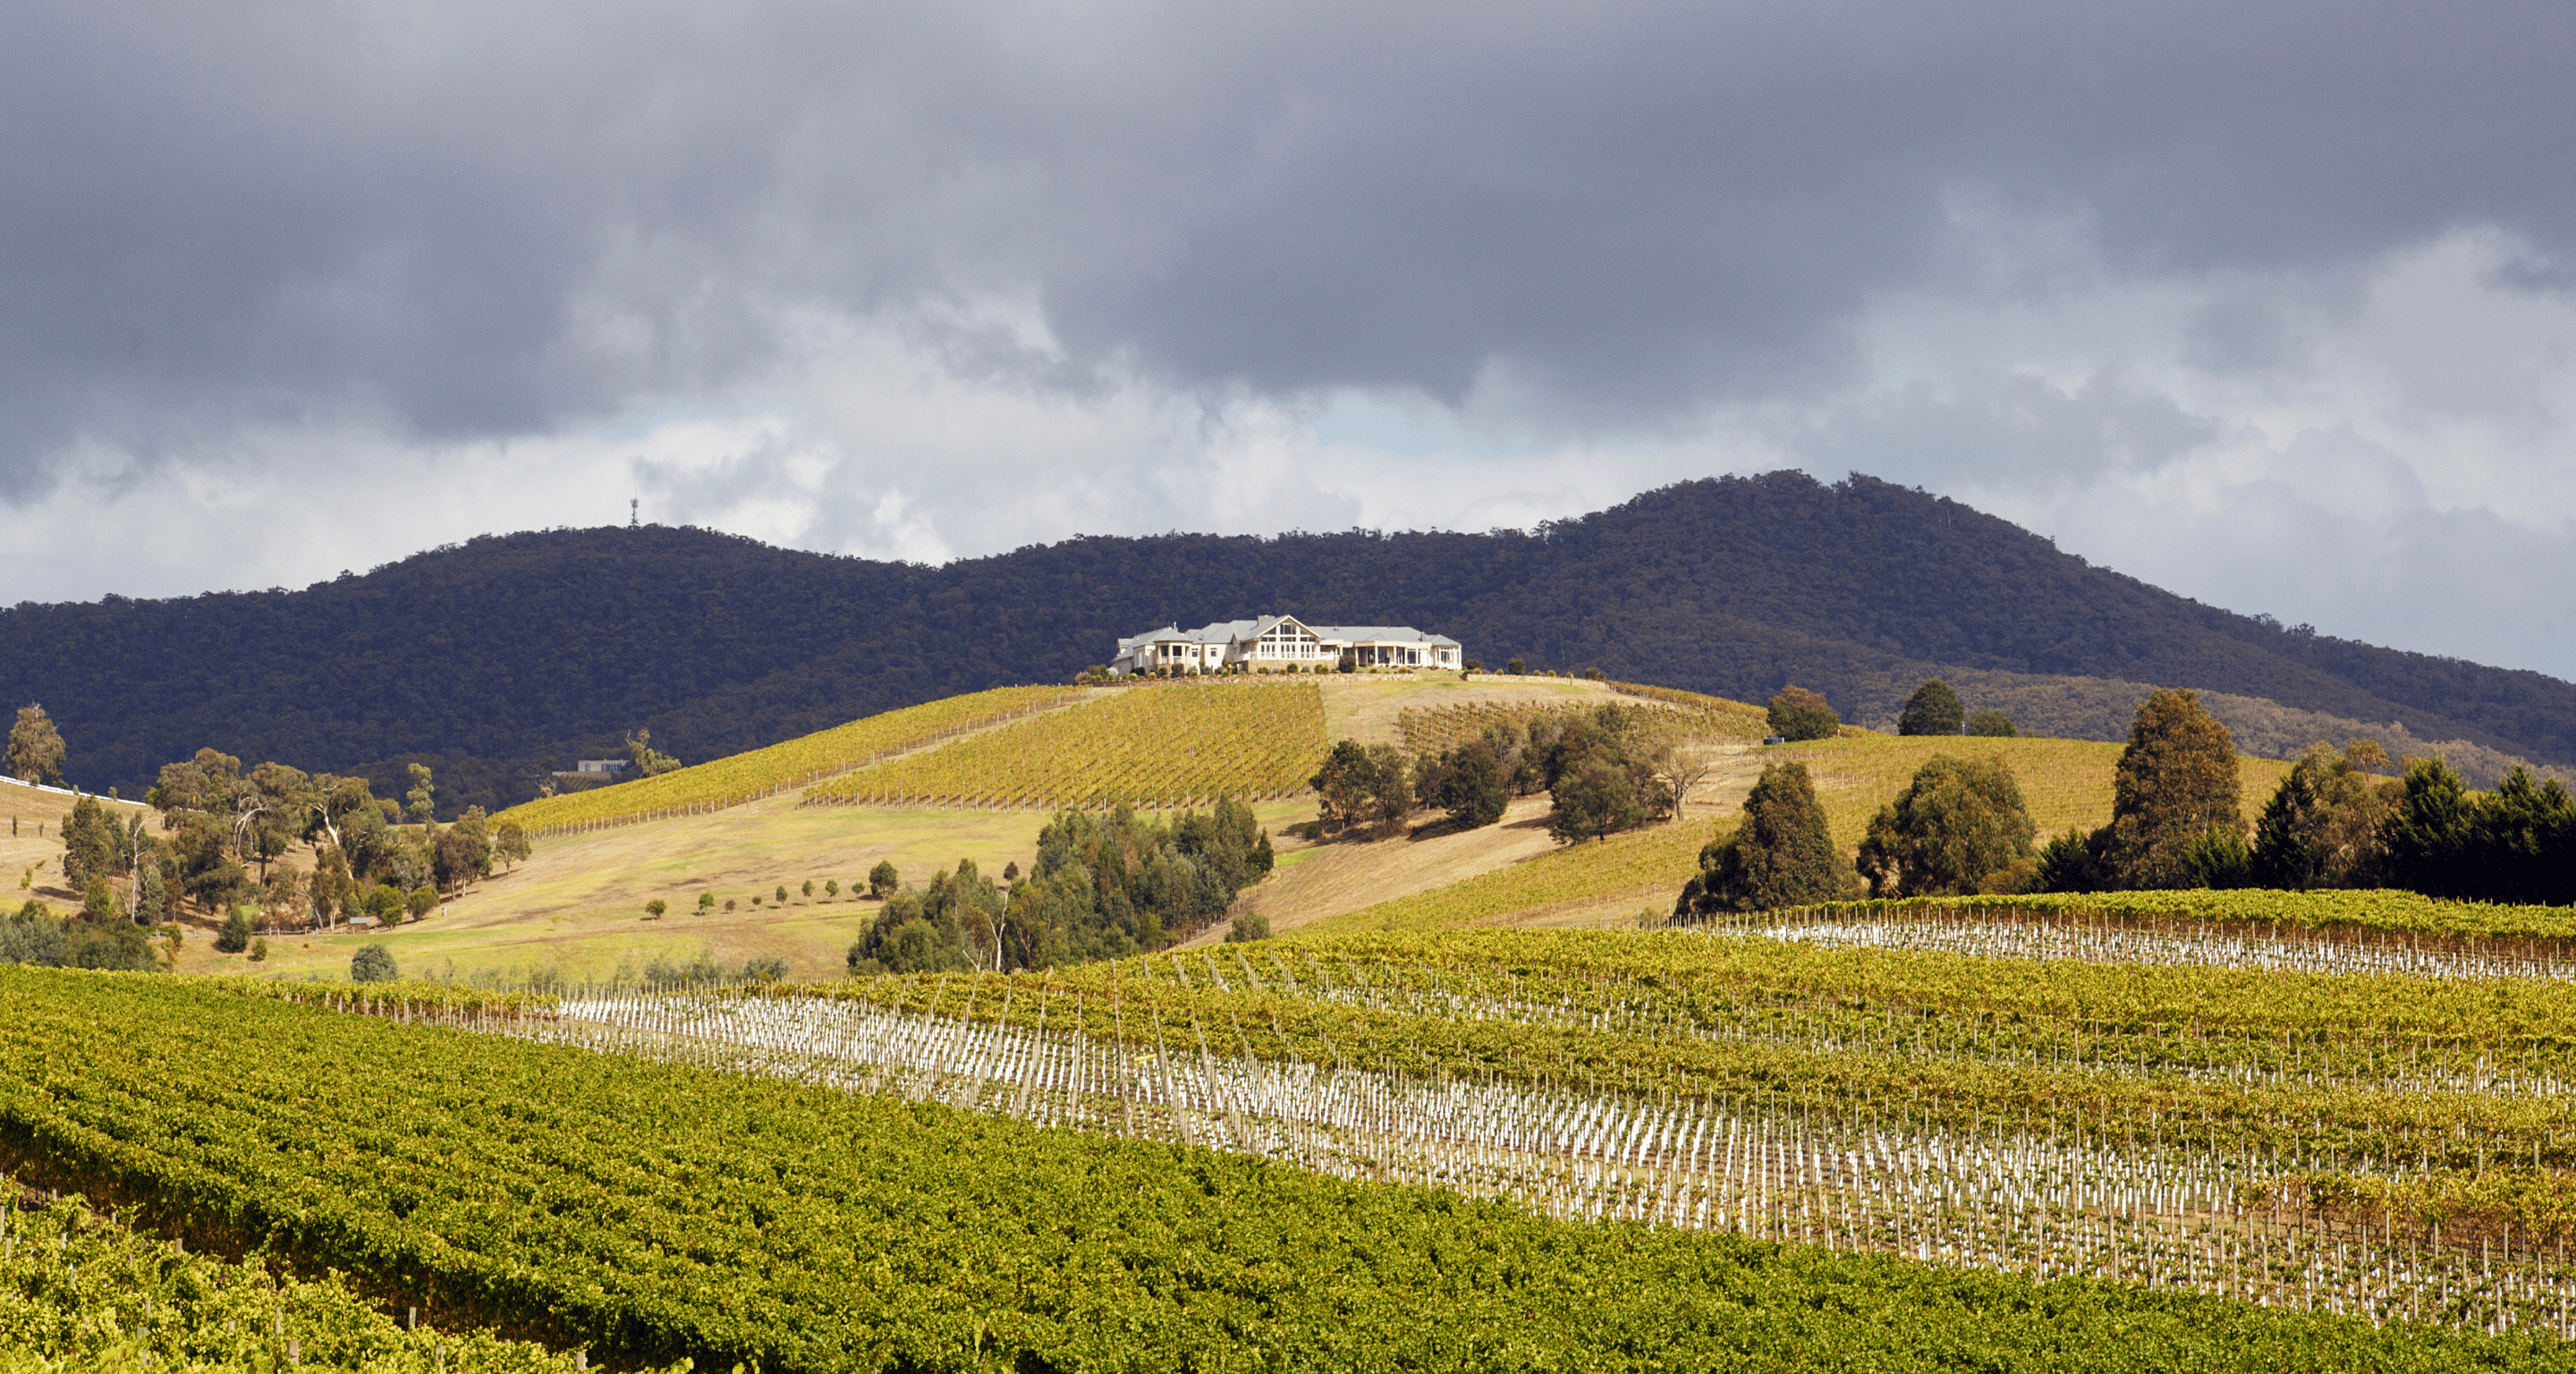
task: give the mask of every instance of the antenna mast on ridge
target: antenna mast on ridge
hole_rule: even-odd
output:
[[[630,498],[630,529],[639,528],[639,516],[640,498]]]

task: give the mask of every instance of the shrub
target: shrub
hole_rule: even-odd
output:
[[[2205,831],[2186,851],[2185,864],[2191,886],[2219,889],[2232,889],[2260,885],[2254,870],[2253,856],[2241,831],[2232,826],[2220,825]]]
[[[717,904],[717,898],[710,892],[702,892],[697,902],[698,913],[705,914],[713,911]]]
[[[1271,939],[1270,924],[1265,914],[1255,911],[1246,911],[1237,914],[1230,922],[1226,942],[1237,943]]]
[[[258,938],[253,941],[249,951],[249,960],[256,962],[264,962],[268,955],[268,947],[265,938]]]
[[[106,925],[74,920],[64,934],[61,962],[68,967],[99,970],[145,971],[157,967],[149,939],[143,930],[130,922],[121,920]]]
[[[2039,852],[2032,890],[2045,893],[2087,893],[2113,890],[2118,884],[2109,852],[2110,829],[2106,826],[2091,832],[2069,831],[2050,840]]]
[[[788,888],[782,883],[775,886],[774,899],[777,905],[782,906],[788,905],[789,899]]]
[[[399,976],[395,959],[386,947],[380,944],[369,944],[358,949],[353,956],[350,971],[350,979],[355,982],[393,981]]]
[[[1507,663],[1506,670],[1509,674],[1517,676],[1527,674],[1527,666],[1525,660],[1516,656]]]
[[[659,920],[667,911],[667,903],[662,899],[657,898],[647,902],[644,907],[649,919]]]
[[[1774,733],[1790,742],[1833,738],[1838,732],[1841,720],[1821,694],[1790,684],[1768,702],[1768,719]]]
[[[15,913],[0,914],[0,963],[20,963],[59,967],[64,961],[66,935],[63,923],[54,918],[42,902],[30,901]]]
[[[840,892],[840,887],[836,879],[826,879],[823,885],[826,900],[837,900]]]
[[[244,952],[248,947],[253,934],[243,907],[234,904],[230,909],[226,920],[220,928],[214,942],[214,947],[218,952],[227,954]]]
[[[121,919],[124,914],[114,887],[105,876],[93,876],[88,881],[84,895],[83,917],[91,921],[102,922]]]

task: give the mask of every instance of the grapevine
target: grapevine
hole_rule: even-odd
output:
[[[1025,808],[1205,805],[1224,795],[1249,800],[1281,798],[1301,791],[1322,761],[1326,744],[1321,693],[1312,685],[1244,681],[1210,684],[1155,684],[1108,690],[1075,709],[1042,715],[941,748],[849,774],[806,790],[807,803]]]
[[[494,821],[515,820],[535,836],[650,819],[709,812],[767,796],[980,729],[1043,712],[1082,697],[1080,690],[1058,687],[999,688],[888,712],[764,748],[642,779],[529,802],[500,813]]]

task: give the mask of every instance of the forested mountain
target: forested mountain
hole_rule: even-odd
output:
[[[135,795],[161,765],[209,744],[244,758],[371,775],[385,791],[414,759],[438,770],[441,813],[525,799],[539,770],[614,751],[622,732],[649,725],[656,747],[693,761],[760,745],[876,711],[1003,683],[1059,680],[1109,658],[1118,635],[1278,610],[1325,623],[1412,623],[1453,635],[1491,666],[1510,659],[1761,700],[1792,679],[1822,691],[1847,714],[1877,679],[1925,664],[2208,688],[2353,720],[2402,722],[2417,740],[2461,739],[2541,760],[2576,760],[2576,685],[2548,677],[2315,636],[2180,598],[2057,550],[2049,541],[1952,501],[1859,476],[1831,486],[1786,472],[1682,483],[1538,532],[1088,537],[935,568],[789,551],[702,529],[610,528],[484,537],[305,589],[19,607],[0,612],[0,685],[12,705],[41,700],[69,742],[74,780]]]

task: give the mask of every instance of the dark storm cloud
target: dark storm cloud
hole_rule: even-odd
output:
[[[1453,400],[1498,371],[1587,422],[1632,423],[1712,400],[1788,395],[1851,375],[1850,326],[1871,296],[1941,278],[1960,198],[2077,224],[2112,266],[2149,273],[2326,267],[2465,224],[2498,226],[2531,245],[2534,287],[2576,255],[2570,130],[2576,33],[2562,6],[1863,4],[1350,7],[665,5],[16,7],[0,30],[0,458],[22,491],[45,454],[80,436],[144,453],[208,443],[243,425],[352,421],[430,437],[535,432],[622,406],[723,385],[776,361],[805,314],[907,316],[992,296],[1034,301],[1072,356],[1056,382],[1109,358],[1181,387],[1410,387]],[[2217,322],[2212,345],[2260,351],[2263,339]]]

